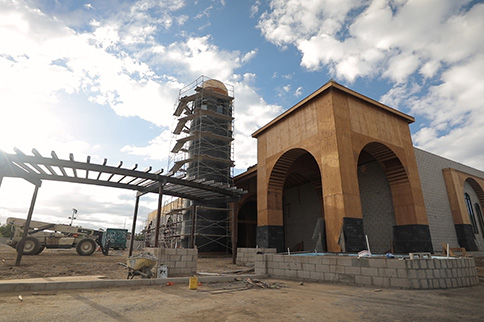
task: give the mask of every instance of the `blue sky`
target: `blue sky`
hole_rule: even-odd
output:
[[[109,165],[117,165],[121,159],[128,168],[137,163],[139,167],[167,168],[173,110],[179,90],[202,75],[218,79],[235,87],[235,161],[237,174],[256,162],[256,145],[250,134],[333,78],[345,86],[415,117],[417,121],[411,127],[414,144],[420,148],[484,170],[484,102],[484,42],[481,37],[484,26],[484,3],[480,1],[439,0],[417,1],[350,0],[194,1],[173,0],[157,1],[102,1],[0,0],[0,149],[11,153],[16,146],[29,155],[33,147],[46,157],[53,149],[61,159],[74,152],[75,160],[84,161],[89,154],[93,162],[101,163],[107,157]],[[73,207],[79,210],[78,224],[91,227],[129,227],[134,205],[134,193],[110,189],[46,182],[40,190],[34,218],[66,223]],[[5,178],[0,190],[0,223],[10,216],[25,217],[33,188],[28,183]],[[141,200],[141,218],[157,205],[153,197],[147,197]]]

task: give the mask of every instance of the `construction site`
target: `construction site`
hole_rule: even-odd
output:
[[[414,147],[409,128],[414,118],[332,81],[327,83],[252,134],[257,146],[257,164],[234,176],[234,129],[236,125],[234,87],[219,81],[202,76],[181,89],[173,113],[172,142],[167,172],[117,167],[76,161],[72,154],[68,160],[59,159],[53,151],[51,157],[44,157],[34,149],[31,156],[17,149],[14,154],[0,153],[0,189],[3,176],[29,181],[35,188],[30,210],[25,218],[10,221],[18,230],[6,245],[1,245],[0,302],[16,310],[18,302],[30,297],[34,307],[21,309],[25,317],[42,304],[42,298],[30,295],[56,295],[59,289],[87,289],[81,294],[65,299],[65,317],[72,317],[71,308],[79,298],[85,308],[93,307],[114,320],[131,321],[136,314],[128,302],[111,300],[97,307],[91,289],[142,287],[131,292],[141,297],[162,298],[173,307],[178,307],[171,295],[179,294],[186,301],[195,301],[202,309],[186,315],[170,314],[170,320],[215,321],[220,313],[215,302],[228,309],[235,320],[250,317],[261,320],[278,311],[277,316],[288,314],[301,320],[317,321],[321,310],[331,310],[346,317],[338,320],[413,319],[417,316],[422,320],[480,320],[484,314],[483,308],[464,312],[459,308],[479,305],[484,277],[484,172]],[[134,238],[127,238],[122,246],[113,247],[114,240],[90,231],[83,232],[32,220],[36,196],[43,179],[132,190],[136,193],[132,228],[122,234],[135,236],[137,218],[145,215],[144,240],[135,245]],[[147,194],[158,196],[158,207],[148,214],[138,214],[140,198]],[[220,293],[231,295],[211,302],[204,297]],[[244,302],[245,312],[232,304]],[[440,315],[434,311],[445,306],[448,310]],[[126,314],[120,315],[115,305],[121,305]],[[144,307],[157,313],[154,303]],[[378,303],[380,312],[367,308]],[[146,320],[159,320],[154,312]],[[92,318],[91,313],[83,311],[83,318]],[[21,298],[7,298],[14,293]],[[198,284],[189,286],[195,277]]]

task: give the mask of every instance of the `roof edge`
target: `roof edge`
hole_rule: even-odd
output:
[[[277,123],[288,115],[292,113],[300,107],[315,97],[321,94],[330,88],[334,88],[351,95],[357,98],[377,106],[406,120],[410,124],[415,122],[415,118],[409,115],[397,110],[377,101],[357,92],[346,87],[338,83],[333,80],[330,80],[321,87],[311,94],[302,100],[292,107],[282,113],[265,125],[260,128],[252,134],[252,138],[257,138],[261,134],[269,128]]]

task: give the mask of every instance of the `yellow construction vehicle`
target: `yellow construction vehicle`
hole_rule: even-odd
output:
[[[103,232],[97,230],[89,229],[62,224],[58,224],[35,221],[31,221],[29,231],[24,245],[23,252],[24,255],[38,255],[46,248],[71,248],[75,247],[78,254],[82,256],[89,256],[95,251],[98,244],[105,252],[101,243]],[[7,224],[12,226],[13,232],[11,239],[6,243],[19,251],[18,246],[23,234],[26,220],[17,218],[7,218]]]

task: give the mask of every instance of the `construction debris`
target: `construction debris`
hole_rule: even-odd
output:
[[[245,281],[247,288],[251,288],[255,287],[267,289],[279,289],[285,287],[287,287],[287,285],[274,282],[267,282],[261,281],[257,279],[253,279],[247,278]]]

